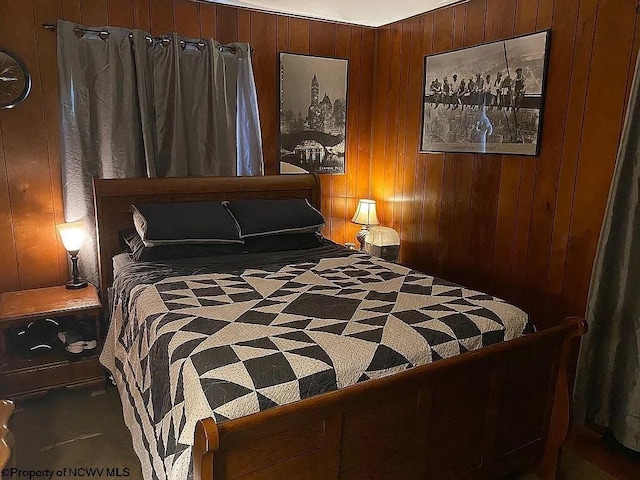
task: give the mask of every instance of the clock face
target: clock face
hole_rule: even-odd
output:
[[[22,61],[13,53],[6,50],[0,49],[0,108],[11,108],[25,99],[30,91],[31,81],[28,71]]]

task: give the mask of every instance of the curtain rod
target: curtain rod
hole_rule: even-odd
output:
[[[200,50],[206,49],[206,44],[203,40],[197,41],[180,40],[180,43],[183,48],[188,44],[195,45]],[[108,35],[109,32],[105,30],[101,30],[86,28],[75,27],[73,31],[87,32],[91,32],[100,34],[104,33]],[[160,41],[165,46],[170,43],[170,39],[167,37],[153,37],[149,35],[147,39],[154,39]],[[235,54],[237,49],[233,46],[221,45],[217,47],[220,51],[227,50]],[[56,31],[56,25],[53,24],[43,23],[42,26],[45,30]],[[130,32],[128,36],[131,41],[134,36]],[[256,51],[252,48],[251,48],[251,53]]]

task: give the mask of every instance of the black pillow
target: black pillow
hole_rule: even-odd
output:
[[[246,251],[250,253],[271,252],[276,252],[280,251],[308,249],[318,247],[324,243],[324,237],[318,233],[303,233],[299,234],[283,234],[260,236],[250,237],[245,240],[244,246]]]
[[[144,203],[131,206],[135,227],[146,246],[152,246],[181,243],[183,244],[242,243],[235,222],[224,207],[218,202],[177,202],[173,203]]]
[[[251,199],[222,202],[237,223],[237,227],[240,232],[240,238],[289,233],[313,233],[319,231],[325,224],[322,214],[310,205],[307,200],[301,199]]]
[[[243,253],[244,249],[244,244],[178,244],[162,245],[151,247],[146,246],[134,227],[119,232],[120,242],[123,248],[137,261],[154,261],[181,258],[191,258],[230,254],[236,254]]]

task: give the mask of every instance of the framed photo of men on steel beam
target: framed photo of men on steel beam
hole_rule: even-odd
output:
[[[279,91],[280,121],[279,149],[280,153],[280,173],[296,173],[345,174],[347,91],[347,82],[348,60],[288,53],[280,53],[280,87]]]
[[[422,117],[421,152],[455,152],[538,156],[539,152],[545,93],[545,87],[550,39],[550,30],[425,57],[424,66],[424,92]]]

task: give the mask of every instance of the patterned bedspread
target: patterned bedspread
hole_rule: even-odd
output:
[[[124,412],[146,479],[185,479],[189,475],[194,428],[198,419],[212,416],[217,423],[393,373],[523,335],[528,317],[521,310],[493,297],[359,253],[345,255],[344,251],[322,258],[310,256],[308,261],[213,272],[209,269],[155,268],[152,275],[123,275],[116,281],[111,323],[101,361],[113,373],[123,401]]]

